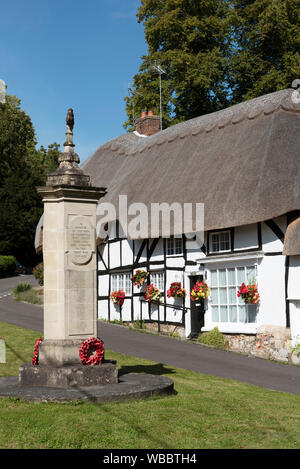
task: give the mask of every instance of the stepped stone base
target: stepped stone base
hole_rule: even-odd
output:
[[[19,383],[23,386],[45,386],[59,388],[86,387],[98,385],[102,386],[110,384],[114,384],[118,382],[118,373],[116,361],[105,361],[100,365],[89,366],[79,365],[74,365],[58,367],[43,365],[39,365],[35,366],[30,363],[24,363],[19,369]]]
[[[0,397],[10,397],[31,402],[53,402],[88,401],[99,404],[109,402],[131,399],[149,398],[155,396],[162,396],[177,393],[174,390],[174,384],[172,380],[164,376],[146,374],[129,373],[119,376],[118,383],[105,385],[107,386],[71,387],[67,388],[57,387],[21,385],[18,381],[18,377],[13,376],[11,377],[0,378]]]

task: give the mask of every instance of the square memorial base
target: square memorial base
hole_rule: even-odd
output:
[[[118,373],[116,361],[108,361],[104,360],[102,364],[93,366],[75,365],[56,367],[44,365],[39,365],[35,366],[30,363],[24,363],[19,369],[19,385],[56,387],[63,388],[85,387],[98,385],[103,386],[109,384],[113,384],[118,383]]]
[[[58,367],[74,365],[81,365],[81,361],[79,355],[79,350],[82,343],[85,339],[74,339],[58,340],[46,339],[40,344],[38,354],[39,356],[38,361],[39,365],[47,366],[52,367]]]

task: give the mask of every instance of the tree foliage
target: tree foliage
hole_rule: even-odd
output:
[[[133,87],[139,94],[125,97],[128,119],[123,126],[128,129],[132,129],[134,101],[135,119],[143,109],[152,109],[159,114],[159,76],[153,72],[153,64],[157,61],[167,73],[162,78],[163,127],[204,114],[215,111],[237,102],[290,86],[293,80],[300,77],[300,0],[142,0],[137,15],[138,22],[144,24],[145,36],[148,47],[148,54],[143,56],[139,72],[133,76]]]
[[[148,54],[142,57],[142,62],[139,73],[135,75],[133,80],[134,86],[143,96],[135,95],[136,110],[151,109],[159,113],[159,76],[151,69],[156,60],[167,73],[162,76],[163,118],[164,126],[210,112],[222,106],[226,98],[225,80],[226,70],[226,53],[228,46],[223,39],[228,33],[229,24],[226,14],[229,6],[222,0],[141,0],[141,5],[137,13],[138,21],[144,24],[146,40],[148,44]],[[132,121],[132,100],[127,96],[126,102],[129,119],[124,126],[129,127]]]
[[[230,66],[229,83],[232,90],[232,96],[233,102],[238,102],[289,87],[295,79],[300,78],[300,0],[234,0],[232,18],[232,36],[233,52],[230,58]]]
[[[47,171],[56,167],[55,161],[58,153],[58,145],[54,144],[46,150],[42,148],[37,151],[35,134],[33,126],[29,116],[20,108],[20,100],[14,97],[7,96],[7,102],[0,104],[0,254],[13,255],[23,264],[33,264],[37,261],[34,248],[35,229],[43,210],[41,198],[36,191],[36,186],[45,185]]]

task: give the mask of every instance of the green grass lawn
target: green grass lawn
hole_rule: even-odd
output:
[[[8,398],[0,398],[0,448],[27,449],[166,449],[236,449],[240,448],[277,449],[300,449],[300,396],[268,390],[230,380],[170,367],[106,350],[106,359],[116,359],[121,373],[136,372],[158,373],[169,377],[174,380],[176,395],[149,399],[102,404],[88,403],[31,403]],[[7,346],[7,364],[0,364],[0,376],[18,375],[18,366],[32,358],[35,341],[40,333],[0,322],[0,338],[5,339]]]

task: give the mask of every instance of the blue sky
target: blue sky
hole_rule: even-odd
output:
[[[75,148],[82,162],[100,145],[124,132],[122,125],[126,119],[124,98],[127,94],[128,85],[141,64],[141,56],[147,52],[143,26],[137,23],[136,14],[141,0],[12,0],[1,1],[0,32],[0,76],[7,84],[7,93],[20,97],[22,109],[29,114],[35,128],[38,144],[46,146],[55,141],[62,146],[65,136],[65,116],[69,107],[73,108],[75,116],[74,137]]]

